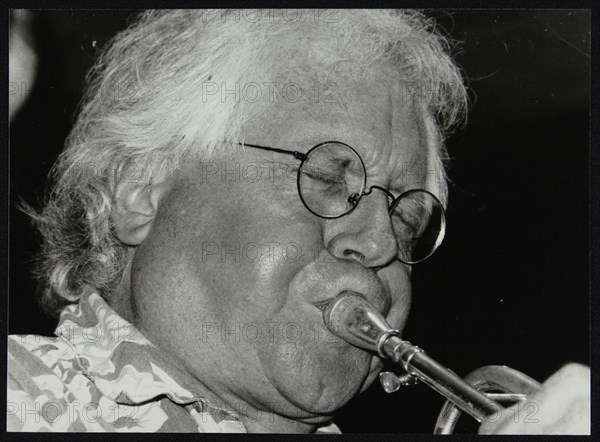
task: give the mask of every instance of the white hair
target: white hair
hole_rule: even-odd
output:
[[[436,32],[434,22],[417,11],[380,10],[246,11],[161,10],[143,13],[129,28],[115,36],[105,49],[88,75],[88,87],[76,122],[52,171],[53,188],[41,212],[30,211],[43,237],[43,246],[36,272],[42,283],[42,304],[51,313],[78,299],[86,286],[95,287],[108,301],[121,280],[131,251],[114,236],[110,221],[115,185],[125,176],[134,176],[141,183],[148,183],[157,173],[172,174],[186,155],[212,152],[223,144],[224,139],[237,140],[242,128],[260,112],[261,107],[245,100],[223,99],[221,94],[207,94],[208,82],[232,85],[263,81],[283,69],[299,81],[321,75],[343,75],[353,79],[361,78],[376,61],[389,60],[395,63],[402,78],[418,94],[428,138],[430,170],[436,170],[437,194],[446,202],[443,140],[449,129],[459,121],[466,108],[466,93],[459,70],[450,57],[448,42]]]

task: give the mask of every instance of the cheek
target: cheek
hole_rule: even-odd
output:
[[[410,278],[411,272],[411,267],[401,263],[397,262],[384,269],[380,270],[379,275],[389,289],[392,299],[392,304],[386,318],[392,327],[402,331],[405,325],[409,315],[412,297],[412,291]]]
[[[289,219],[283,220],[272,219],[268,226],[238,233],[239,246],[236,251],[238,259],[227,259],[219,258],[218,272],[224,279],[224,283],[232,294],[233,300],[228,306],[232,311],[239,310],[245,319],[251,310],[257,313],[256,319],[266,319],[290,302],[289,295],[290,283],[294,277],[315,255],[315,246],[321,237],[313,226],[297,224],[290,228]],[[207,269],[208,273],[214,272],[214,264]],[[225,240],[231,240],[231,236]]]
[[[202,290],[222,318],[246,321],[264,319],[286,304],[290,282],[299,269],[316,256],[322,241],[320,227],[316,222],[277,195],[257,192],[250,185],[233,193],[232,198],[206,199],[202,204],[192,201],[171,209],[171,213],[177,214],[170,223],[174,231],[172,247],[182,254],[184,263],[182,271],[187,267],[187,274],[181,277],[193,279],[193,285]]]

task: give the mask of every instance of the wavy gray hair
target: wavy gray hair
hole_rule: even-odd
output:
[[[433,166],[438,176],[438,194],[446,201],[443,138],[464,113],[467,99],[459,70],[450,57],[448,42],[435,31],[435,23],[419,12],[390,10],[240,11],[165,10],[145,12],[127,29],[114,37],[104,50],[88,75],[88,86],[78,118],[51,173],[53,187],[41,212],[29,211],[43,237],[42,251],[35,271],[41,283],[41,304],[50,314],[57,313],[64,304],[77,301],[86,287],[94,287],[108,302],[122,278],[132,251],[113,235],[110,219],[116,183],[133,173],[140,183],[148,183],[158,173],[172,174],[186,155],[211,153],[222,145],[224,139],[237,140],[242,127],[260,112],[261,106],[242,100],[225,100],[218,94],[207,94],[206,81],[224,84],[243,84],[267,78],[285,67],[288,74],[311,79],[318,73],[333,73],[354,79],[361,78],[377,61],[388,60],[395,62],[404,82],[417,92]]]

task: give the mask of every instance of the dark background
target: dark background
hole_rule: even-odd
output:
[[[472,103],[467,126],[449,138],[451,191],[446,241],[431,259],[414,267],[414,298],[411,316],[404,336],[462,376],[482,365],[504,363],[542,381],[569,360],[589,364],[589,251],[588,236],[590,12],[581,10],[435,11],[430,13],[449,37],[462,41],[456,58],[467,75]],[[26,217],[14,207],[20,196],[32,204],[41,199],[48,170],[58,154],[74,120],[74,112],[83,90],[83,79],[98,49],[117,31],[125,27],[132,11],[35,11],[34,16],[34,37],[39,59],[37,78],[28,100],[10,126],[10,216],[9,333],[52,334],[55,324],[39,313],[29,272],[31,258],[39,248],[39,240]],[[377,385],[345,408],[336,421],[343,432],[430,433],[443,399],[423,385],[406,388],[389,396]],[[460,426],[459,431],[472,431],[468,421]]]

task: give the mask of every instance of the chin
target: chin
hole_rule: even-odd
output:
[[[377,378],[383,367],[383,363],[379,357],[373,357],[371,363],[371,367],[368,376],[363,385],[359,393],[362,393],[368,389],[373,383]]]
[[[296,398],[302,398],[302,404],[298,403],[301,408],[319,415],[333,415],[354,398],[365,390],[376,378],[382,366],[377,366],[373,372],[374,367],[370,360],[369,356],[365,355],[359,359],[352,359],[350,363],[346,363],[338,362],[338,366],[322,374],[316,382],[312,381],[313,393],[311,394],[305,389],[305,395],[296,396]]]
[[[332,415],[371,384],[381,369],[380,358],[374,358],[368,353],[337,339],[316,346],[314,340],[307,340],[292,346],[282,340],[276,340],[259,349],[259,357],[264,372],[277,393],[295,408],[295,413],[300,413],[302,418]]]

